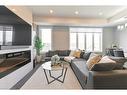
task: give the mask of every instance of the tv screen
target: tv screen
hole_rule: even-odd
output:
[[[7,8],[4,6],[0,6],[0,45],[31,45],[31,25],[30,25],[22,19],[12,12]]]

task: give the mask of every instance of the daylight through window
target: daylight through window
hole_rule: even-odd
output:
[[[70,28],[70,48],[71,50],[78,49],[89,51],[102,51],[102,30],[103,32],[102,28]]]

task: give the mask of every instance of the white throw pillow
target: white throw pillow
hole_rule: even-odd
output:
[[[101,63],[117,63],[115,61],[111,59],[107,56],[106,56],[102,57],[102,59],[98,62]]]
[[[70,62],[76,57],[70,56],[66,56],[68,57],[64,57],[64,60],[68,62]]]
[[[69,56],[73,56],[75,52],[74,50],[71,50],[70,54],[69,55]]]

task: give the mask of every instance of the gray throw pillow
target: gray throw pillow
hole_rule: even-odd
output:
[[[56,53],[55,51],[48,51],[48,56],[46,57],[51,57],[57,54]]]
[[[123,69],[123,66],[126,61],[127,63],[127,59],[124,57],[108,57],[111,59],[115,61],[116,63],[116,65],[114,69],[116,70],[117,69]]]
[[[116,65],[116,63],[100,63],[93,65],[93,67],[91,69],[91,71],[110,71],[114,69]]]
[[[81,51],[80,56],[80,58],[83,58],[85,51]]]
[[[68,51],[66,50],[57,50],[57,54],[60,56],[68,56]]]
[[[91,53],[92,52],[85,52],[83,56],[84,59],[87,60],[88,60]]]

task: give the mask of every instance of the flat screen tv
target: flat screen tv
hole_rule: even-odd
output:
[[[28,45],[31,45],[31,25],[29,24],[19,17],[14,13],[4,6],[0,6],[0,45],[7,46],[9,45],[10,46],[26,45],[24,46]]]

